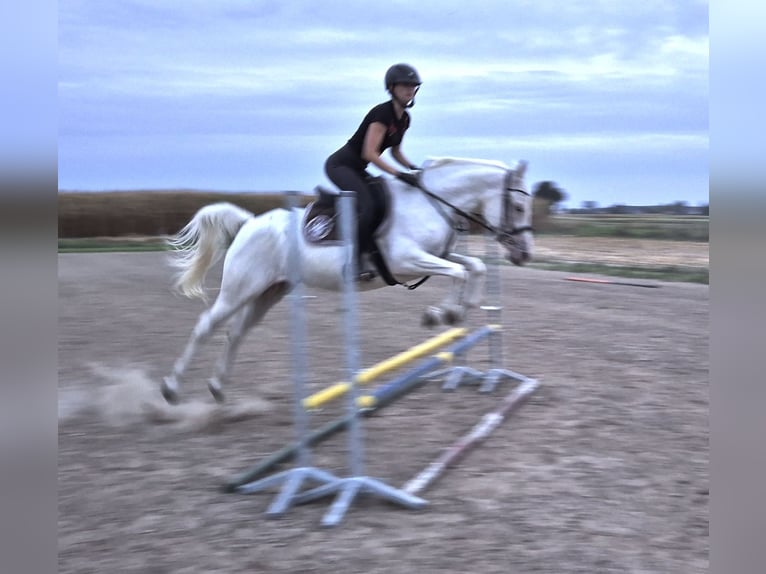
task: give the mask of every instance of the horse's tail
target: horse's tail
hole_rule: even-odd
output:
[[[244,223],[249,219],[254,217],[253,213],[227,202],[220,202],[203,207],[197,211],[192,220],[175,235],[168,239],[167,243],[173,250],[170,264],[178,270],[174,286],[185,297],[207,299],[204,289],[204,279],[209,268],[217,262],[230,245]]]

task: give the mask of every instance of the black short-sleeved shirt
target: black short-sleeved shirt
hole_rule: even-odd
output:
[[[404,133],[408,128],[410,124],[410,116],[405,110],[401,118],[397,119],[392,101],[387,101],[372,108],[367,114],[354,134],[348,141],[346,145],[351,147],[354,152],[361,158],[366,133],[368,128],[371,123],[378,122],[384,124],[387,128],[386,133],[380,147],[380,153],[391,147],[399,145],[401,143]]]

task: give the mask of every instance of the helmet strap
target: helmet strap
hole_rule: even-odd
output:
[[[392,97],[403,109],[412,108],[415,104],[415,97],[419,89],[419,86],[416,87],[415,92],[411,100],[407,101],[403,101],[395,96],[393,88],[395,85],[394,83],[388,90]]]

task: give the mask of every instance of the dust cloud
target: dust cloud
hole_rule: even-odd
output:
[[[59,422],[87,412],[96,412],[105,424],[115,427],[126,427],[138,424],[172,425],[181,429],[201,432],[214,430],[222,425],[258,417],[270,411],[272,406],[268,402],[255,398],[231,404],[220,405],[210,400],[189,399],[177,405],[168,405],[160,394],[159,383],[149,376],[146,369],[138,367],[116,367],[92,362],[88,367],[101,384],[90,392],[81,387],[76,389],[67,389],[59,393],[58,410]]]

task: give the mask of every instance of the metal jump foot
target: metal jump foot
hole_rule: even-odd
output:
[[[421,498],[390,486],[377,479],[363,476],[359,476],[339,480],[333,483],[328,483],[311,490],[303,492],[295,497],[295,503],[300,504],[338,493],[336,499],[322,520],[321,524],[328,527],[335,526],[340,523],[355,497],[360,494],[372,494],[409,509],[419,509],[427,505],[427,501]]]
[[[447,374],[446,379],[442,386],[442,390],[449,391],[455,390],[461,384],[473,383],[484,378],[484,373],[474,368],[463,366],[457,366],[447,370]]]
[[[271,516],[280,515],[287,511],[290,507],[298,502],[301,496],[299,492],[305,481],[310,480],[322,484],[319,488],[338,483],[342,480],[323,470],[311,467],[298,467],[237,487],[236,491],[247,494],[260,492],[278,484],[283,483],[282,489],[265,513]]]
[[[528,377],[506,369],[489,369],[484,375],[482,384],[479,389],[480,392],[485,393],[492,392],[500,381],[503,379],[509,379],[513,381],[522,382],[527,381]]]

